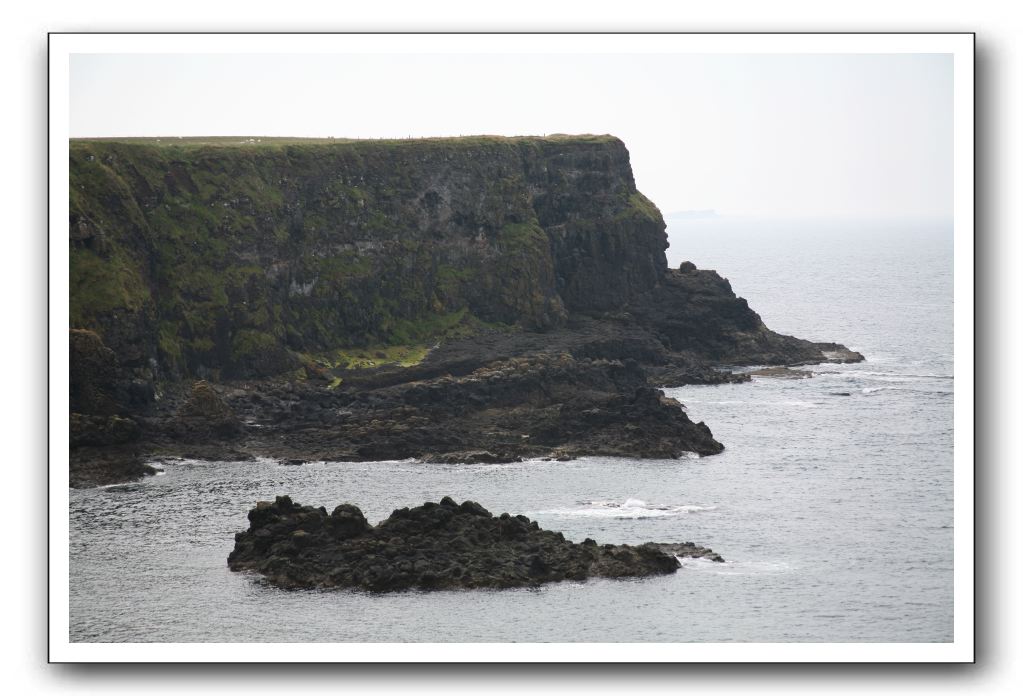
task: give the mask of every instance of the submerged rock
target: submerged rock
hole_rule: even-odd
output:
[[[566,580],[581,581],[591,577],[620,578],[672,574],[681,566],[676,556],[708,557],[720,561],[718,554],[688,542],[683,544],[601,545],[589,538],[579,544],[565,539],[562,533],[544,530],[524,516],[505,513],[495,516],[473,500],[459,504],[449,497],[414,508],[400,508],[376,526],[370,526],[359,508],[349,504],[338,505],[329,516],[325,507],[300,506],[284,495],[272,502],[259,502],[248,514],[250,529],[235,536],[235,546],[227,561],[233,571],[251,570],[261,573],[272,584],[286,588],[358,588],[379,592],[413,589],[504,588],[532,586]]]
[[[775,366],[753,370],[748,374],[761,377],[770,377],[784,379],[805,379],[814,377],[814,373],[810,371],[793,369],[785,366]]]

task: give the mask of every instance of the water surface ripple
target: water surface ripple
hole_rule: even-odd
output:
[[[502,641],[949,641],[952,637],[952,450],[951,233],[941,228],[811,226],[695,221],[671,229],[673,265],[686,258],[721,271],[775,330],[818,340],[838,340],[868,356],[866,364],[817,367],[818,377],[805,380],[758,378],[749,384],[671,389],[695,420],[705,420],[728,449],[718,456],[667,461],[588,458],[570,462],[526,462],[503,465],[425,465],[409,461],[281,466],[274,462],[168,462],[165,474],[142,482],[71,492],[71,639],[75,641],[239,642],[390,641],[471,642]],[[693,541],[723,554],[726,564],[690,559],[676,575],[642,580],[567,582],[538,589],[374,595],[356,591],[280,591],[255,576],[229,572],[225,560],[253,502],[283,493],[305,504],[332,506],[347,500],[360,506],[373,523],[400,507],[443,497],[477,500],[494,512],[524,513],[572,539],[617,543]]]

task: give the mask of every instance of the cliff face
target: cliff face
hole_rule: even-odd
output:
[[[654,288],[666,273],[664,224],[656,208],[636,190],[625,145],[608,135],[546,138],[469,138],[402,141],[136,141],[72,141],[70,151],[71,325],[96,331],[117,356],[120,365],[140,378],[188,375],[230,377],[266,376],[298,367],[298,356],[353,346],[426,343],[449,333],[490,323],[545,330],[561,325],[569,313],[617,309]]]
[[[230,139],[73,141],[70,148],[71,485],[105,484],[146,474],[148,452],[228,461],[261,455],[295,462],[402,459],[445,462],[484,462],[594,455],[657,458],[722,451],[707,425],[690,421],[681,404],[657,391],[659,386],[749,380],[718,367],[731,364],[779,364],[862,359],[839,345],[812,343],[772,332],[719,275],[684,262],[678,270],[666,268],[664,223],[656,207],[636,190],[625,145],[610,137],[470,138],[403,141],[327,141]]]

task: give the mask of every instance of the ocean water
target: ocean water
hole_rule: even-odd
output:
[[[686,260],[721,271],[773,329],[811,339],[843,342],[867,356],[865,364],[811,366],[812,379],[757,378],[747,384],[670,389],[695,420],[704,420],[727,449],[715,457],[641,461],[603,458],[496,465],[425,465],[410,461],[282,466],[275,462],[167,462],[165,474],[136,483],[70,492],[71,641],[187,642],[498,641],[689,642],[939,642],[952,640],[953,501],[952,228],[935,224],[785,222],[720,218],[669,222],[671,264]],[[229,572],[225,560],[253,502],[284,493],[301,503],[327,506],[353,501],[373,523],[398,508],[450,496],[478,501],[493,512],[523,513],[579,542],[588,535],[600,542],[691,541],[714,548],[727,562],[687,560],[676,575],[647,579],[570,582],[523,590],[422,592],[375,595],[357,591],[281,591],[252,575]]]

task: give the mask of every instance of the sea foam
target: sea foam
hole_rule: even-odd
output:
[[[540,511],[533,514],[631,519],[658,517],[670,517],[715,510],[716,506],[686,505],[654,505],[636,498],[629,498],[622,502],[606,500],[588,501],[581,502],[579,507],[573,508],[555,509]]]

